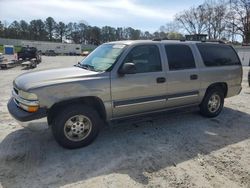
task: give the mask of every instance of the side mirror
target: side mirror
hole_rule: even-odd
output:
[[[120,69],[119,68],[118,73],[122,75],[129,74],[135,74],[136,72],[136,68],[134,63],[124,63]]]

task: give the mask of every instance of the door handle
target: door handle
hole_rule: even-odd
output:
[[[159,77],[156,79],[157,83],[165,83],[166,82],[166,78],[164,77]]]
[[[190,80],[197,80],[198,79],[198,75],[194,74],[190,76]]]

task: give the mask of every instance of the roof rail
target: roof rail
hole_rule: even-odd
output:
[[[226,44],[226,42],[222,40],[213,40],[214,39],[206,40],[206,41],[204,41],[204,42],[216,42],[220,44]],[[203,42],[203,41],[202,42]]]
[[[184,38],[182,38],[178,41],[182,42],[191,41],[202,42],[206,43],[204,42],[213,42],[221,44],[226,44],[226,42],[222,40],[216,40],[212,39],[204,40],[187,40]],[[170,40],[172,39],[164,38],[155,38],[151,40],[154,41],[159,41],[166,40]]]
[[[151,41],[161,41],[163,39],[157,38],[156,38]]]

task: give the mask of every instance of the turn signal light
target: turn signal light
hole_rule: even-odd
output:
[[[38,110],[38,106],[28,106],[28,107],[27,111],[30,112],[36,112]]]
[[[19,103],[19,106],[23,109],[28,112],[32,112],[30,113],[38,111],[39,107],[40,106],[27,106],[21,103]]]

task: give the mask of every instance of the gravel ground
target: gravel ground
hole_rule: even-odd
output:
[[[250,89],[247,85],[246,77],[248,68],[244,68],[243,90],[240,95],[226,100],[224,110],[218,118],[208,119],[200,116],[197,110],[188,111],[169,114],[163,113],[159,115],[131,121],[115,123],[104,128],[95,142],[88,147],[76,150],[67,150],[60,147],[55,141],[44,119],[32,122],[25,128],[18,124],[9,114],[6,107],[12,87],[12,81],[17,75],[32,70],[23,70],[20,66],[7,70],[0,70],[0,180],[0,187],[110,187],[216,187],[250,187]],[[72,66],[82,57],[43,57],[43,61],[35,70],[51,68]]]

